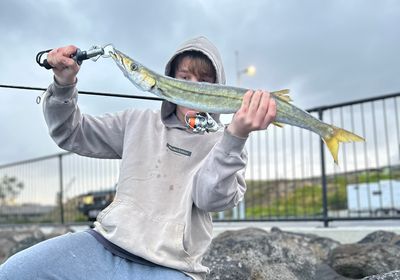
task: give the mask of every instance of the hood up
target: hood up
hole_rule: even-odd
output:
[[[171,63],[178,55],[187,51],[198,51],[202,53],[208,57],[211,61],[216,71],[216,83],[221,84],[225,84],[226,82],[225,74],[223,66],[221,57],[217,49],[208,39],[203,36],[201,36],[189,40],[182,44],[176,51],[167,63],[165,69],[165,75],[170,76],[171,70]],[[163,101],[161,109],[161,115],[163,123],[168,126],[172,126],[176,125],[177,118],[175,115],[176,104],[167,101]],[[211,114],[211,115],[219,124],[219,114]]]

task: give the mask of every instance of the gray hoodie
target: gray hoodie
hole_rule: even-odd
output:
[[[75,85],[61,86],[54,82],[49,86],[44,103],[44,115],[49,128],[50,135],[61,148],[88,157],[121,159],[120,173],[115,200],[100,213],[95,224],[95,230],[101,234],[108,240],[131,253],[158,264],[179,270],[195,279],[204,279],[208,269],[200,263],[212,239],[212,220],[209,212],[226,210],[235,206],[242,199],[246,189],[244,175],[247,158],[244,149],[246,139],[234,137],[225,130],[202,135],[189,132],[179,121],[175,114],[176,105],[163,101],[161,111],[127,109],[122,112],[95,117],[81,113],[77,104],[77,90]],[[199,37],[185,43],[172,57],[186,50],[197,50],[206,54],[212,61],[216,69],[218,83],[225,83],[225,76],[220,57],[215,47],[205,37]],[[166,67],[166,74],[170,71],[170,60]]]

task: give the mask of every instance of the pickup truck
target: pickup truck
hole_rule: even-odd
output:
[[[78,205],[78,210],[85,215],[88,219],[88,221],[95,221],[98,214],[112,202],[114,198],[115,194],[115,188],[105,190],[88,192],[88,193],[79,196]]]

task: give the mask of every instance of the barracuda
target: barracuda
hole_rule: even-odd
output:
[[[110,48],[109,54],[124,74],[135,86],[141,90],[150,92],[159,97],[178,105],[203,112],[224,114],[235,113],[241,106],[243,97],[248,89],[215,84],[180,80],[158,74],[114,48]],[[289,90],[286,89],[269,93],[275,99],[277,106],[277,112],[275,122],[276,125],[287,124],[309,130],[319,135],[325,142],[336,164],[338,163],[338,154],[339,142],[365,141],[363,138],[353,133],[323,122],[301,109],[290,103]]]

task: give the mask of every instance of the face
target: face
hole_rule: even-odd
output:
[[[194,73],[189,69],[193,68],[191,66],[191,58],[187,57],[184,57],[181,61],[179,65],[177,67],[175,73],[175,78],[178,79],[190,81],[195,82],[200,82],[215,83],[215,77],[204,75]],[[189,112],[195,111],[189,108],[177,105],[176,110],[177,117],[184,123],[185,123],[185,115]]]
[[[203,82],[214,83],[215,79],[214,77],[200,74],[196,73],[194,73],[190,70],[191,68],[191,59],[188,57],[184,57],[186,58],[183,58],[180,64],[179,64],[175,73],[175,78],[185,80],[196,82]]]

